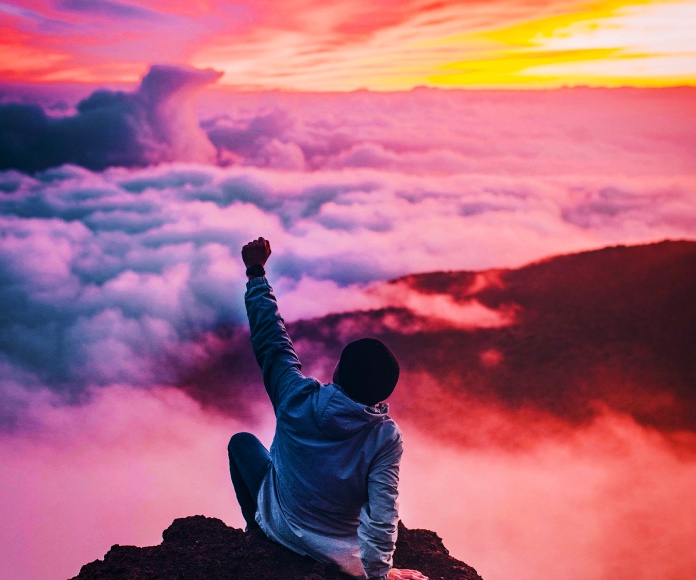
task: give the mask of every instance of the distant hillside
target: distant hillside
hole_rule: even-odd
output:
[[[492,309],[505,308],[515,313],[515,323],[499,328],[445,328],[405,308],[336,315],[295,323],[290,329],[293,340],[302,342],[305,350],[337,357],[345,341],[366,334],[383,338],[391,345],[401,362],[405,377],[431,375],[453,395],[464,394],[476,400],[501,403],[509,409],[534,408],[574,423],[590,419],[603,407],[632,415],[640,423],[667,431],[696,430],[696,241],[667,241],[650,245],[608,248],[552,258],[517,269],[482,272],[442,272],[414,275],[393,281],[429,296],[448,294],[461,304],[474,299]],[[403,393],[399,398],[427,397],[427,392]]]
[[[640,423],[672,434],[684,429],[696,433],[696,241],[669,241],[641,246],[621,246],[550,258],[521,268],[475,272],[435,272],[408,276],[385,284],[383,288],[405,290],[434,303],[443,298],[458,307],[473,303],[512,314],[513,322],[505,326],[488,328],[457,327],[418,310],[398,306],[376,310],[336,314],[289,324],[289,330],[309,374],[315,360],[325,360],[327,365],[318,378],[329,381],[334,362],[347,341],[363,336],[379,336],[393,348],[402,366],[401,384],[392,400],[402,419],[412,413],[422,423],[431,418],[429,429],[447,429],[448,436],[465,410],[476,404],[516,412],[534,411],[568,424],[584,423],[606,409],[631,415]],[[218,328],[219,345],[208,360],[177,385],[204,404],[239,415],[251,411],[256,400],[265,397],[245,326]],[[426,383],[434,380],[442,392],[434,393]],[[278,296],[282,313],[283,295]]]

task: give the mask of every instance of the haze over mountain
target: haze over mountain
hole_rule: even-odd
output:
[[[404,370],[404,386],[397,391],[396,407],[416,412],[419,425],[430,419],[432,430],[456,431],[442,415],[443,401],[452,406],[447,413],[459,425],[461,408],[472,404],[499,405],[511,412],[526,410],[573,424],[586,423],[605,410],[629,415],[641,424],[667,434],[685,431],[696,433],[696,358],[692,356],[696,334],[696,241],[667,241],[653,245],[611,248],[552,258],[520,268],[474,272],[441,272],[411,275],[371,288],[372,295],[391,294],[394,306],[332,315],[290,323],[289,330],[305,360],[314,361],[310,368],[327,380],[345,342],[367,335],[382,338],[393,348]],[[256,391],[256,370],[249,350],[245,327],[219,330],[228,346],[179,385],[204,403],[235,412],[240,408],[239,391],[230,392],[228,384],[248,385],[244,398]],[[424,376],[437,386],[440,397],[434,398],[431,389],[419,385]],[[472,435],[468,429],[454,435],[464,443]]]

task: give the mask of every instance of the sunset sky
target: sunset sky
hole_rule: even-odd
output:
[[[696,327],[688,244],[651,246],[659,241],[696,239],[696,2],[515,0],[457,2],[337,0],[250,1],[0,0],[0,498],[0,573],[17,580],[65,578],[118,544],[155,545],[172,519],[201,513],[241,527],[224,453],[230,434],[249,429],[270,445],[274,426],[247,336],[241,245],[263,234],[274,246],[267,269],[308,374],[329,380],[339,341],[357,332],[389,333],[403,357],[402,391],[392,403],[406,440],[400,499],[405,525],[434,529],[454,556],[468,562],[487,580],[683,580],[696,577],[696,499],[696,425],[691,328]],[[597,268],[593,258],[563,261],[546,304],[536,298],[550,280],[526,264],[615,245],[651,245]],[[452,271],[469,282],[418,288],[412,274]]]
[[[417,86],[533,88],[582,85],[601,86],[647,86],[692,85],[696,82],[696,2],[675,0],[617,0],[586,2],[563,0],[502,0],[463,2],[424,0],[338,0],[330,2],[310,0],[220,2],[213,0],[149,0],[133,3],[110,0],[3,0],[0,4],[1,79],[18,81],[135,82],[152,62],[186,64],[225,72],[221,84],[241,89],[275,89],[301,91],[402,90]]]

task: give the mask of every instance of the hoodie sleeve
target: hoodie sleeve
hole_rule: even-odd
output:
[[[276,411],[284,394],[284,386],[292,381],[281,381],[286,371],[293,371],[301,376],[300,370],[301,366],[279,311],[276,298],[269,283],[265,277],[257,277],[248,281],[245,297],[246,308],[250,326],[252,347],[258,363],[262,370],[265,388]]]
[[[395,437],[375,459],[368,475],[368,501],[361,509],[358,535],[362,562],[366,573],[371,578],[380,578],[388,574],[393,565],[393,554],[397,537],[398,513],[398,492],[399,466],[403,450],[401,436],[397,429]]]

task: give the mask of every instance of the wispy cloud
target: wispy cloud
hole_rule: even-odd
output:
[[[696,73],[692,64],[696,46],[686,32],[692,11],[689,2],[628,4],[621,1],[606,1],[585,7],[565,2],[545,2],[527,3],[508,1],[489,3],[408,3],[385,11],[384,18],[362,17],[360,4],[338,4],[317,13],[322,27],[312,28],[313,18],[303,26],[292,20],[266,27],[263,22],[239,44],[229,42],[223,34],[198,49],[194,63],[226,70],[224,82],[239,86],[260,86],[306,90],[349,90],[363,87],[378,90],[408,89],[418,85],[492,87],[637,84],[642,85],[691,84]],[[352,12],[352,21],[364,23],[356,28],[339,24]],[[276,54],[284,54],[284,68],[274,66]]]
[[[155,19],[159,17],[158,13],[153,11],[136,5],[108,0],[58,0],[55,4],[58,9],[62,10],[95,15],[121,19]]]
[[[364,0],[338,0],[329,4],[316,0],[294,0],[272,5],[246,0],[233,4],[217,2],[194,3],[149,1],[136,3],[108,0],[43,0],[28,8],[5,1],[0,12],[10,33],[5,35],[8,54],[64,54],[64,60],[44,68],[28,59],[8,62],[2,75],[23,80],[134,81],[149,62],[176,61],[226,72],[223,82],[236,87],[314,91],[346,91],[358,89],[401,90],[423,85],[434,86],[500,87],[625,84],[659,86],[694,83],[695,73],[692,63],[696,49],[689,33],[693,2],[605,0],[587,6],[566,0],[467,2],[415,0],[382,3],[379,10]],[[16,32],[31,30],[31,37],[18,39]],[[48,21],[70,25],[62,32]],[[100,26],[107,19],[110,27]]]
[[[544,76],[555,78],[572,73],[581,82],[591,83],[603,80],[605,84],[653,84],[656,72],[664,79],[672,79],[675,85],[696,76],[696,44],[690,31],[696,19],[696,3],[683,1],[621,5],[604,17],[583,20],[549,31],[538,31],[531,41],[548,55],[558,54],[557,62],[532,64],[523,70],[521,74],[533,77]],[[575,62],[563,62],[563,52],[568,50],[581,51],[598,51],[597,58],[580,58]]]

